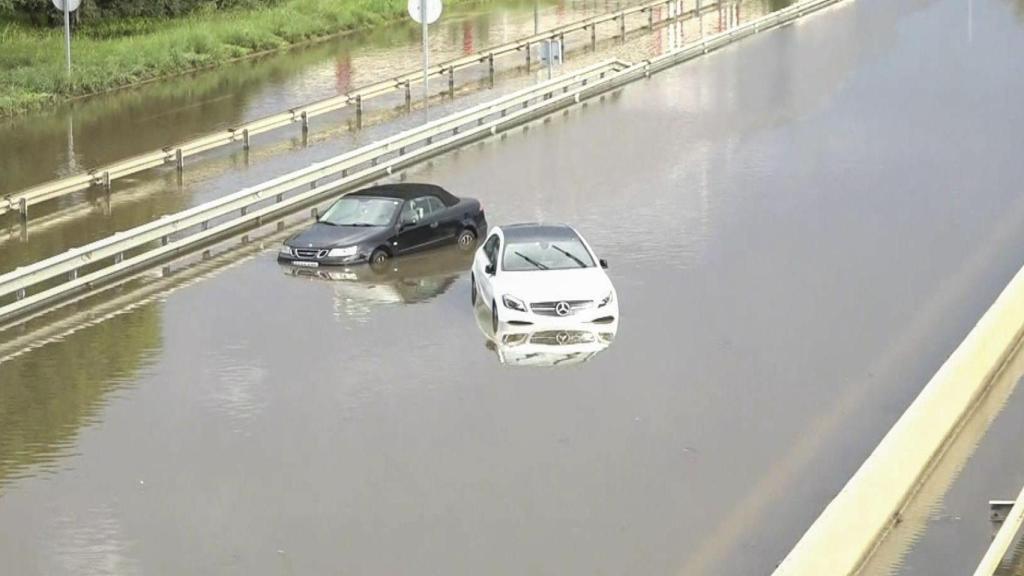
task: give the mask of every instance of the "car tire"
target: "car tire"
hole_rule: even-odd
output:
[[[369,261],[370,266],[376,270],[379,270],[386,266],[387,262],[391,256],[384,248],[376,248],[371,254]]]
[[[457,237],[457,245],[462,250],[467,251],[472,249],[477,238],[476,234],[471,228],[466,228],[461,231]]]
[[[475,308],[477,300],[477,288],[475,280],[475,275],[471,273],[471,303]]]
[[[496,302],[492,300],[491,312],[492,310],[492,329],[495,335],[497,335],[499,325],[499,321],[497,307]]]

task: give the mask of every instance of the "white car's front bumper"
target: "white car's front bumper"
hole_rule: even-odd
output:
[[[593,306],[583,309],[575,310],[564,316],[544,314],[532,311],[532,307],[527,305],[528,311],[524,312],[510,308],[500,301],[496,302],[499,309],[499,321],[503,323],[525,325],[562,327],[583,324],[596,324],[594,325],[617,323],[619,316],[618,303],[614,300],[602,307]]]

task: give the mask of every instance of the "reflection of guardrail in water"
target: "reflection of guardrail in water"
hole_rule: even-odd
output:
[[[93,169],[85,173],[45,183],[5,196],[0,204],[0,215],[10,212],[18,212],[27,220],[30,206],[99,185],[108,190],[114,180],[143,171],[172,163],[183,171],[185,158],[239,142],[247,149],[252,136],[300,122],[304,135],[308,130],[310,118],[351,106],[355,106],[357,125],[361,124],[363,101],[404,89],[406,109],[412,108],[411,87],[423,81],[422,69],[366,86],[338,96],[325,99],[161,149]],[[695,1],[694,8],[682,11],[683,0],[658,0],[650,3],[584,19],[544,31],[528,37],[485,49],[476,53],[433,65],[427,70],[430,76],[448,76],[448,94],[454,93],[454,72],[487,62],[490,77],[493,82],[495,58],[526,50],[526,67],[530,66],[531,46],[553,39],[562,39],[568,33],[591,30],[591,44],[595,46],[597,25],[619,20],[619,34],[626,36],[625,17],[645,12],[649,15],[647,27],[653,28],[657,24],[687,18],[712,9],[721,3]],[[655,9],[662,7],[677,6],[677,11],[666,10],[666,16],[658,21],[654,20]]]
[[[974,573],[974,576],[993,576],[1000,567],[1005,558],[1012,544],[1016,541],[1024,521],[1024,489],[1023,487],[1017,498],[1012,504],[1006,516],[1002,520],[1002,524]],[[999,503],[992,503],[994,508]]]
[[[15,299],[0,307],[1,321],[117,276],[211,242],[244,227],[263,224],[265,220],[279,218],[323,197],[391,174],[393,170],[403,168],[462,145],[527,122],[691,58],[704,54],[748,35],[777,26],[840,0],[809,0],[632,66],[613,59],[474,107],[249,188],[86,245],[0,275],[0,299]],[[39,291],[28,295],[28,289],[43,286]],[[338,178],[318,187],[320,180]]]

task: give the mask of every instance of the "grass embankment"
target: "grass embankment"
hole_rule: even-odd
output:
[[[40,107],[49,103],[129,85],[159,77],[200,69],[257,53],[269,51],[347,31],[370,27],[404,17],[408,0],[282,0],[279,4],[262,9],[196,13],[173,20],[136,20],[101,23],[94,27],[82,26],[73,40],[73,74],[69,79],[65,69],[62,29],[38,30],[19,24],[0,24],[0,116],[8,116]]]

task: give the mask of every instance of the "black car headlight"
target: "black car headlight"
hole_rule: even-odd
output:
[[[356,255],[358,248],[357,246],[347,246],[349,247],[338,248],[334,248],[329,251],[328,257],[335,258],[348,257]]]
[[[502,296],[502,301],[505,306],[510,309],[519,311],[526,312],[526,307],[523,301],[513,296],[507,295]]]

